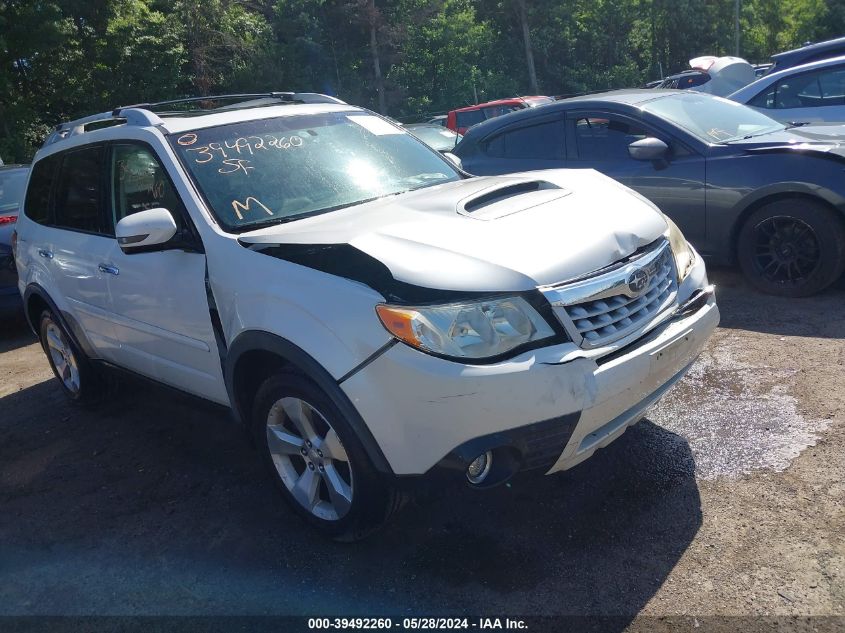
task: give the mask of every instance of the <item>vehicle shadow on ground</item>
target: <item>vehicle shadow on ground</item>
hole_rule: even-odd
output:
[[[842,308],[845,303],[845,277],[817,296],[796,299],[772,296],[757,291],[747,283],[740,272],[730,269],[713,267],[708,269],[709,278],[716,286],[716,297],[720,309],[721,327],[789,336],[836,338],[845,338],[845,312]]]
[[[20,316],[0,318],[0,353],[12,351],[31,344],[37,340],[31,331],[24,317]]]
[[[219,409],[144,384],[126,384],[124,393],[92,413],[67,405],[54,381],[47,381],[0,399],[0,564],[0,613],[35,614],[338,614],[419,616],[470,612],[479,615],[618,615],[621,629],[655,594],[692,541],[702,522],[692,454],[686,440],[645,420],[628,431],[621,439],[571,471],[549,477],[525,474],[506,486],[482,493],[457,486],[410,505],[385,529],[361,544],[337,544],[319,537],[287,509],[263,471],[245,435]]]

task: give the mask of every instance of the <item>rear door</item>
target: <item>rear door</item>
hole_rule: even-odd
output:
[[[511,125],[480,141],[472,154],[461,157],[464,168],[470,173],[478,175],[497,175],[523,171],[561,168],[566,166],[566,153],[564,119],[560,114],[544,117],[533,117],[517,125]]]
[[[703,244],[706,237],[706,195],[706,161],[704,157],[669,134],[623,114],[599,110],[593,111],[574,111],[567,114],[567,139],[568,167],[593,168],[632,188],[656,204],[660,209],[674,220],[693,244]],[[651,161],[634,160],[627,149],[630,144],[647,137],[655,137],[665,142],[670,147],[666,159]]]
[[[198,236],[168,174],[151,146],[141,142],[123,141],[110,146],[107,171],[110,187],[109,206],[112,226],[125,217],[146,209],[164,207],[172,213],[179,228],[174,239],[187,247],[125,254],[112,236],[105,264],[116,332],[120,342],[119,363],[132,370],[188,392],[222,403],[227,403],[219,353],[211,321],[206,286],[206,259]]]
[[[63,152],[53,199],[52,215],[48,225],[39,230],[38,256],[45,265],[70,314],[83,330],[88,340],[103,359],[115,360],[117,344],[110,318],[110,307],[106,278],[102,268],[114,241],[109,235],[105,210],[105,184],[102,177],[105,157],[105,145],[97,144],[74,149]]]

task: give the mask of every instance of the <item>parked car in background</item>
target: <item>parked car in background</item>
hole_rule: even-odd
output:
[[[20,312],[21,306],[20,296],[17,284],[18,280],[13,253],[13,235],[16,226],[29,170],[27,165],[7,165],[0,167],[0,316],[4,317]]]
[[[63,391],[75,403],[101,396],[99,366],[117,366],[228,407],[251,433],[265,466],[292,509],[321,532],[344,541],[364,537],[398,510],[415,482],[489,488],[528,468],[550,473],[571,468],[621,436],[686,373],[718,323],[719,313],[703,262],[675,225],[646,200],[599,173],[553,172],[515,176],[472,178],[383,117],[323,95],[274,92],[275,106],[173,113],[173,103],[122,108],[61,125],[36,156],[20,222],[17,256],[27,315]]]
[[[727,57],[704,56],[690,60],[691,69],[667,77],[656,87],[666,89],[694,89],[698,91],[719,96],[725,96],[754,81],[755,77],[755,70],[746,60],[736,57]]]
[[[772,67],[773,63],[763,63],[759,64],[753,64],[754,72],[756,77],[761,77],[768,73]]]
[[[801,47],[796,49],[772,55],[772,64],[768,71],[769,73],[778,72],[796,66],[833,57],[845,55],[845,36],[817,43],[808,43]]]
[[[762,291],[794,297],[811,295],[827,287],[842,274],[845,263],[845,140],[842,126],[788,127],[753,109],[725,99],[692,91],[626,90],[562,100],[537,111],[517,112],[482,124],[470,130],[454,151],[468,173],[488,175],[563,167],[596,169],[643,194],[676,222],[699,251],[721,265],[737,262],[751,282]]]
[[[526,96],[497,100],[453,110],[448,113],[446,127],[461,134],[474,125],[483,121],[515,111],[547,104],[555,102],[552,97],[544,96]]]
[[[730,95],[730,99],[764,112],[772,118],[785,123],[808,122],[845,122],[845,55],[792,67],[769,74]]]
[[[447,127],[447,115],[438,115],[433,117],[432,117],[426,121],[426,123],[443,127]]]
[[[421,123],[423,124],[409,124],[404,126],[408,131],[425,143],[437,151],[442,152],[451,152],[462,138],[462,135],[458,134],[452,130],[439,125]]]

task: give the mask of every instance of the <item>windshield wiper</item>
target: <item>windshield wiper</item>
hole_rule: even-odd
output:
[[[789,122],[789,124],[784,128],[787,129],[792,129],[808,125],[811,123],[808,121],[804,121],[802,122]]]

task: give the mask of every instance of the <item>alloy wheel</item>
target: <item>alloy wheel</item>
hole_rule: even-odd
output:
[[[51,360],[58,376],[67,390],[74,394],[79,393],[81,385],[79,368],[77,359],[67,339],[62,331],[54,322],[50,321],[46,327],[46,341]]]
[[[295,397],[284,397],[273,404],[267,416],[266,427],[267,442],[271,457],[278,474],[287,489],[298,503],[316,517],[324,520],[335,521],[344,517],[349,511],[352,503],[353,487],[352,471],[347,454],[336,432],[323,414],[307,402]]]
[[[818,237],[812,227],[801,219],[785,216],[774,216],[765,219],[754,227],[754,263],[760,276],[770,282],[786,285],[798,285],[804,283],[819,265],[821,258],[821,251]]]

